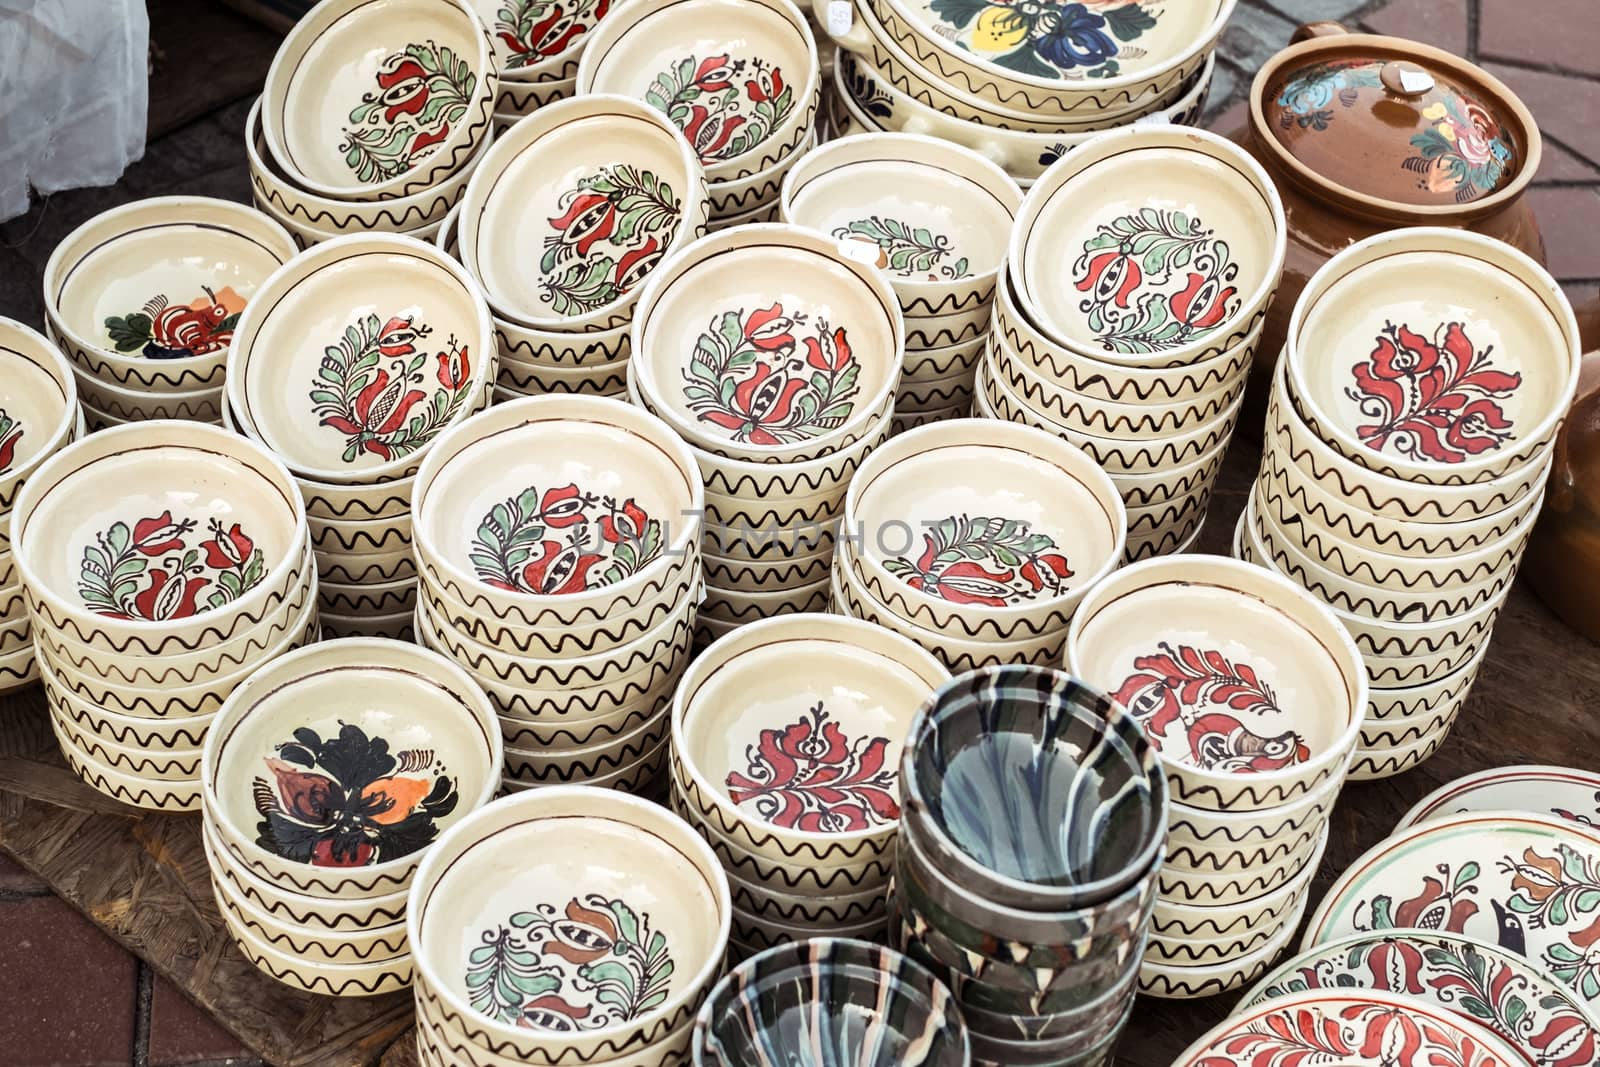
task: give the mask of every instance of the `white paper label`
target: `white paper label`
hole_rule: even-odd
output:
[[[827,8],[827,29],[831,36],[846,36],[850,31],[853,24],[853,9],[851,0],[829,0]]]
[[[874,241],[857,237],[846,237],[838,240],[838,251],[845,257],[854,261],[871,266],[876,266],[879,258],[879,245]]]

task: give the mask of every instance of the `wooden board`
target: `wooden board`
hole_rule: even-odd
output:
[[[138,816],[78,783],[56,753],[37,690],[0,701],[0,843],[100,925],[212,1012],[256,1053],[276,1064],[338,1067],[382,1061],[383,1067],[414,1067],[417,1061],[409,1030],[409,999],[402,994],[368,1001],[337,1001],[295,993],[256,972],[231,946],[210,897],[195,816]],[[1549,763],[1600,768],[1600,650],[1559,623],[1519,582],[1498,624],[1489,655],[1455,732],[1439,753],[1418,769],[1386,782],[1348,785],[1335,812],[1331,843],[1311,894],[1314,902],[1352,861],[1387,835],[1403,813],[1425,793],[1453,778],[1485,768],[1518,763]],[[1192,1041],[1229,1013],[1237,994],[1196,1002],[1139,1001],[1118,1054],[1125,1067],[1167,1067]],[[1200,549],[1224,553],[1258,462],[1257,444],[1239,439],[1225,464]]]

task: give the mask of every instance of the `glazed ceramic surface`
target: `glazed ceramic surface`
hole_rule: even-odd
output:
[[[0,550],[10,546],[8,512],[27,473],[51,453],[74,439],[79,414],[75,381],[71,366],[58,348],[45,337],[17,320],[0,317],[0,527]],[[0,566],[0,590],[12,585],[9,566]]]
[[[475,11],[488,28],[493,39],[496,63],[503,76],[501,87],[540,85],[570,77],[567,69],[576,65],[576,58],[595,29],[611,10],[606,0],[584,0],[558,13],[544,7],[536,0],[471,0]]]
[[[1515,766],[1490,769],[1450,782],[1426,796],[1403,817],[1396,828],[1398,832],[1435,819],[1469,812],[1522,811],[1557,817],[1590,828],[1600,827],[1600,774],[1573,768],[1529,766]]]

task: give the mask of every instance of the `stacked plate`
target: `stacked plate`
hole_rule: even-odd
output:
[[[416,625],[421,642],[458,662],[484,687],[496,709],[505,741],[506,783],[512,787],[578,782],[648,793],[658,786],[667,756],[668,704],[687,661],[702,583],[698,518],[705,504],[700,476],[687,447],[662,422],[627,404],[608,399],[551,396],[508,402],[477,416],[441,438],[417,475],[414,499],[415,549],[422,582]]]
[[[675,126],[650,106],[622,96],[595,94],[545,107],[499,139],[470,184],[460,209],[440,241],[482,285],[490,305],[500,356],[497,398],[550,393],[616,395],[624,389],[631,348],[630,329],[639,286],[664,258],[704,233],[708,208],[704,173],[697,158]]]
[[[402,989],[411,981],[412,964],[405,923],[406,894],[419,861],[444,830],[490,801],[499,786],[502,751],[494,714],[481,689],[457,666],[415,645],[377,639],[329,641],[285,656],[262,668],[230,694],[207,738],[202,761],[203,835],[216,903],[234,943],[260,970],[297,989],[332,996],[365,996]]]
[[[1125,530],[1124,509],[1111,480],[1087,454],[1054,436],[1025,426],[962,418],[925,426],[900,435],[864,462],[849,486],[832,578],[835,611],[885,626],[921,644],[955,671],[1006,663],[1058,664],[1062,659],[1070,620],[1085,592],[1121,563]]]
[[[390,0],[377,6],[365,0],[324,0],[297,22],[274,57],[261,98],[248,118],[245,137],[255,204],[285,226],[303,248],[346,233],[397,232],[431,241],[443,217],[463,194],[468,175],[480,163],[492,133],[491,119],[497,94],[496,61],[491,39],[469,0]]]
[[[711,201],[710,216],[713,229],[773,220],[778,210],[780,188],[786,173],[815,143],[815,124],[822,84],[817,48],[806,19],[791,0],[631,0],[609,16],[585,49],[576,77],[578,93],[618,93],[649,103],[682,132],[705,169]]]
[[[299,255],[267,281],[240,320],[228,359],[228,424],[276,453],[292,471],[306,504],[319,575],[322,625],[331,636],[409,637],[417,600],[410,500],[415,471],[440,433],[489,405],[497,361],[487,305],[476,283],[459,264],[430,245],[400,235],[374,234],[333,239]]]
[[[1580,348],[1573,312],[1556,282],[1529,258],[1490,238],[1446,229],[1412,229],[1371,238],[1339,254],[1312,278],[1294,312],[1270,396],[1262,466],[1238,537],[1244,557],[1275,569],[1328,603],[1357,640],[1372,683],[1354,778],[1386,777],[1422,762],[1442,744],[1467,697],[1541,506],[1555,435],[1576,390]]]
[[[14,320],[0,316],[0,694],[26,686],[38,678],[27,606],[11,550],[11,509],[23,485],[37,467],[59,449],[86,434],[71,364],[56,346],[34,330]]]
[[[950,985],[970,1031],[975,1065],[1109,1065],[1132,1006],[1153,903],[1166,823],[1167,790],[1154,753],[1135,719],[1110,697],[1060,672],[1020,665],[984,669],[954,678],[919,712],[905,747],[901,776],[905,804],[890,905],[892,942]]]
[[[266,449],[222,429],[192,422],[162,420],[104,430],[64,447],[32,471],[14,503],[11,552],[31,618],[33,641],[56,735],[74,772],[101,792],[135,806],[163,810],[197,810],[200,806],[200,747],[223,699],[263,664],[317,637],[316,579],[302,501],[289,472]]]
[[[1025,0],[1010,0],[984,5],[933,4],[911,0],[854,0],[845,4],[815,0],[816,13],[840,48],[835,74],[844,104],[862,128],[924,133],[953,141],[983,152],[1020,181],[1032,181],[1044,167],[1097,132],[1141,122],[1197,120],[1214,68],[1213,51],[1236,0],[1208,0],[1175,6],[1138,1],[1041,11]]]
[[[613,5],[607,0],[584,0],[554,5],[545,0],[471,0],[471,5],[491,33],[498,81],[494,110],[495,123],[501,129],[542,107],[573,95],[579,59],[591,36]]]
[[[700,620],[703,644],[743,623],[780,614],[826,610],[829,595],[828,564],[840,525],[846,486],[862,460],[888,436],[903,333],[898,302],[881,272],[846,256],[833,238],[801,227],[770,224],[734,228],[696,242],[662,267],[648,282],[634,321],[628,392],[635,402],[664,420],[688,443],[706,481],[706,597]]]
[[[1127,556],[1131,561],[1182,550],[1193,542],[1207,513],[1212,485],[1235,426],[1266,307],[1277,289],[1286,251],[1284,209],[1266,172],[1244,152],[1221,138],[1197,131],[1151,126],[1104,134],[1055,164],[1028,193],[1012,236],[1006,273],[1001,282],[989,354],[979,369],[976,412],[1049,429],[1089,452],[1114,478],[1128,508]]]
[[[814,935],[881,939],[886,919],[886,891],[901,812],[899,776],[905,738],[917,709],[949,676],[940,663],[910,641],[870,624],[829,615],[802,614],[753,623],[713,643],[691,666],[672,702],[672,806],[709,843],[725,869],[732,894],[734,949],[744,955]]]
[[[1219,995],[1260,976],[1282,952],[1304,912],[1310,883],[1328,839],[1328,820],[1356,746],[1366,703],[1366,676],[1354,644],[1332,613],[1296,584],[1222,556],[1176,556],[1129,565],[1092,589],[1072,621],[1066,669],[1109,691],[1142,727],[1159,759],[1172,799],[1152,934],[1140,977],[1141,990],[1154,996],[1183,998]]]
[[[429,852],[411,888],[406,921],[415,958],[418,1055],[424,1067],[470,1064],[537,1064],[597,1067],[682,1067],[688,1060],[694,1017],[723,970],[732,918],[728,883],[710,848],[680,820],[655,804],[608,790],[553,786],[499,801],[456,824]]]
[[[46,264],[43,281],[47,335],[71,359],[86,420],[92,429],[147,419],[184,419],[213,423],[220,422],[227,352],[243,308],[267,279],[296,253],[288,232],[265,215],[233,202],[193,197],[169,197],[138,201],[93,217],[62,240]]]
[[[880,268],[890,279],[905,321],[905,352],[894,406],[896,431],[971,412],[974,375],[988,332],[995,281],[1005,257],[1004,243],[1021,200],[1020,190],[1000,169],[972,151],[938,140],[906,134],[864,134],[838,140],[812,152],[784,178],[782,208],[784,220],[833,235],[844,252]]]

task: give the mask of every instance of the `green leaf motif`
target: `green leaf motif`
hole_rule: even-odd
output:
[[[876,244],[880,252],[878,266],[901,277],[956,280],[970,275],[967,259],[952,256],[950,237],[923,226],[916,226],[903,220],[873,215],[849,223],[834,230],[834,237],[841,239],[863,239]]]

